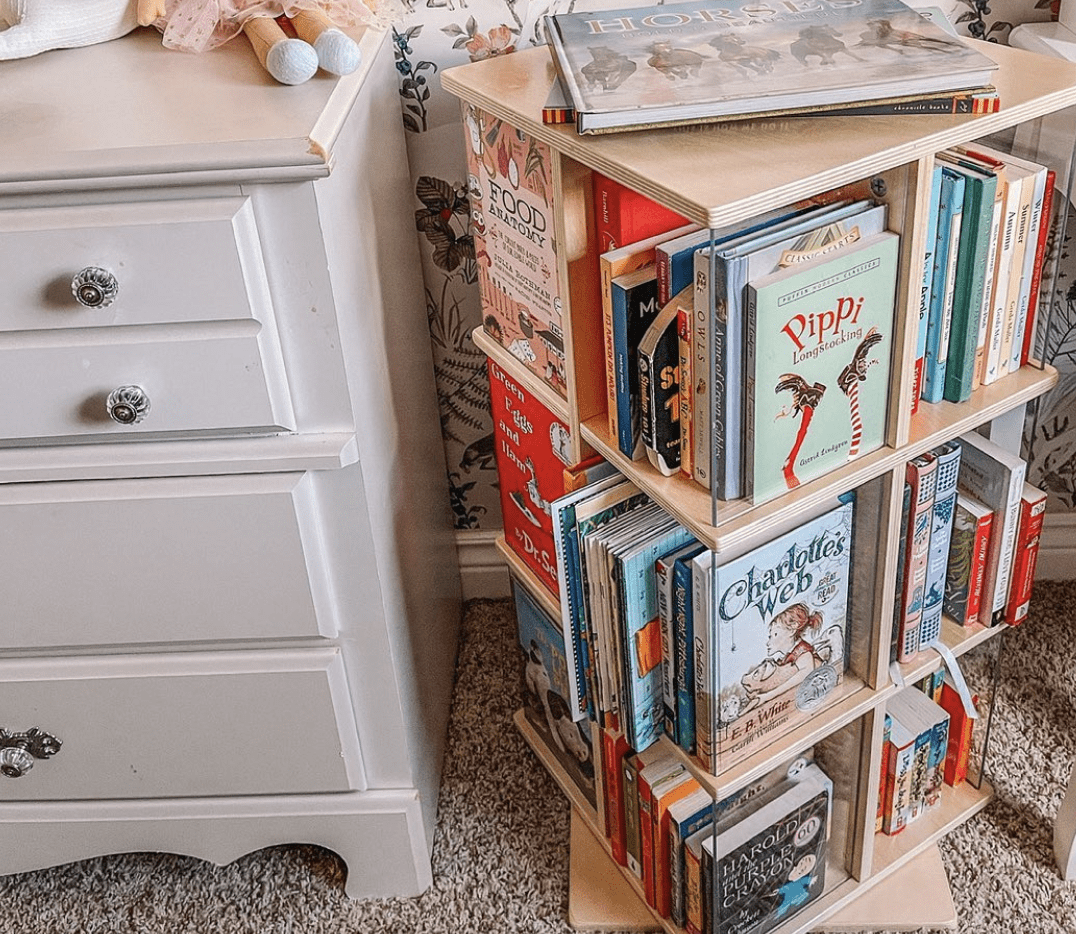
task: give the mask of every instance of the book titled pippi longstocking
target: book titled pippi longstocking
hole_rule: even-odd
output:
[[[464,121],[467,132],[468,192],[485,332],[556,391],[566,396],[565,361],[562,325],[563,298],[558,276],[557,251],[553,225],[553,202],[552,155],[547,145],[474,106],[464,105]]]
[[[748,284],[745,350],[745,478],[755,504],[771,499],[882,446],[889,394],[899,237],[885,230],[830,253],[787,266]]]

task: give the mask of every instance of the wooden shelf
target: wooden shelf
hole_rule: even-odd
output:
[[[970,627],[961,626],[948,617],[943,616],[940,640],[955,656],[959,657],[979,645],[1006,631],[1009,627],[1005,624],[989,627],[977,624]],[[919,654],[910,662],[898,665],[905,684],[912,684],[939,668],[944,663],[941,655],[928,647],[921,650]]]
[[[520,579],[527,589],[531,596],[539,602],[543,610],[560,624],[563,617],[559,596],[554,596],[541,580],[520,558],[508,545],[503,534],[496,537],[495,544],[508,565],[510,572]]]
[[[499,343],[487,335],[483,327],[478,325],[471,333],[472,339],[477,347],[510,377],[525,386],[527,392],[539,400],[552,414],[566,423],[570,422],[568,401],[557,393],[510,353]]]

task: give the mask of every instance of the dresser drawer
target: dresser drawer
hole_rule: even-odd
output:
[[[0,800],[49,800],[305,793],[364,790],[365,781],[344,668],[338,649],[323,649],[50,659],[0,662],[0,727],[10,735],[23,734],[35,727],[61,741],[60,750],[48,758],[34,759],[21,777],[0,776]],[[15,772],[29,760],[15,752]],[[0,737],[0,745],[11,745],[13,740]]]
[[[282,367],[259,338],[257,321],[242,323],[185,327],[157,327],[103,343],[93,340],[70,343],[66,331],[61,341],[36,339],[33,335],[17,340],[0,333],[0,441],[29,439],[113,435],[125,437],[166,434],[269,432],[291,430],[296,426]],[[120,423],[109,415],[109,395],[116,389],[134,385],[148,401],[148,409],[136,423]]]
[[[271,304],[257,228],[249,198],[224,198],[144,202],[0,211],[0,254],[3,258],[2,330],[77,328],[249,319],[272,323]],[[71,282],[81,270],[92,267],[101,268],[115,278],[118,289],[110,305],[84,308],[73,296]]]
[[[333,636],[338,629],[322,534],[323,521],[311,474],[286,473],[231,476],[16,484],[0,486],[0,591],[3,595],[4,626],[0,627],[0,649]]]

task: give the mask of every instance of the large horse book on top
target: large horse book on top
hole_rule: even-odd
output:
[[[665,5],[551,15],[545,19],[553,60],[575,111],[578,132],[589,133],[722,120],[751,114],[766,115],[826,109],[886,99],[926,96],[989,85],[997,64],[899,0],[821,0],[810,5],[777,3],[760,0],[691,0]]]

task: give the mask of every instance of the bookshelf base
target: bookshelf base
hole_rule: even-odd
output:
[[[932,845],[814,928],[820,934],[834,934],[872,930],[911,931],[922,929],[956,929],[957,919],[951,892],[938,848]],[[584,818],[573,807],[571,817],[568,922],[575,930],[640,932],[664,930],[643,900],[618,870],[606,848],[595,836]],[[915,892],[914,900],[907,897],[909,892]]]

